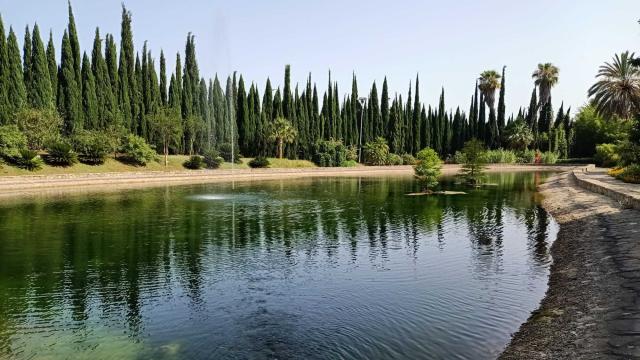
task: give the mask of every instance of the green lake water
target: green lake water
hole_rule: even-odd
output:
[[[410,177],[318,178],[241,183],[180,186],[100,194],[4,201],[0,205],[0,358],[19,359],[494,359],[546,292],[550,263],[549,248],[557,232],[557,224],[537,203],[535,189],[548,175],[541,173],[508,173],[489,176],[490,187],[470,191],[447,181],[444,188],[469,191],[468,195],[405,196],[420,186]]]

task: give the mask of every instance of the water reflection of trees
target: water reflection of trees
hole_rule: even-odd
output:
[[[0,209],[0,319],[9,319],[0,323],[0,349],[10,347],[6,336],[13,322],[21,322],[19,314],[36,313],[44,319],[65,318],[65,310],[71,313],[70,323],[83,327],[93,310],[125,320],[129,333],[135,337],[144,331],[142,307],[176,291],[177,282],[195,312],[204,305],[204,290],[207,284],[217,281],[228,273],[247,270],[238,262],[252,262],[255,252],[267,252],[276,259],[289,262],[279,268],[286,271],[302,258],[335,261],[345,251],[352,262],[357,262],[361,250],[366,249],[371,264],[383,264],[392,246],[402,246],[413,256],[417,256],[419,247],[432,238],[440,248],[445,247],[449,230],[466,226],[475,261],[486,270],[499,268],[505,236],[505,214],[511,214],[526,226],[530,256],[534,263],[545,263],[548,259],[548,215],[534,202],[535,178],[528,174],[507,174],[490,178],[496,185],[459,196],[408,197],[403,195],[418,189],[414,182],[385,179],[310,179],[280,184],[276,182],[261,184],[258,189],[240,186],[237,201],[208,202],[184,200],[187,195],[201,193],[205,187],[175,188],[103,196],[90,200],[75,199],[62,202],[36,202]]]

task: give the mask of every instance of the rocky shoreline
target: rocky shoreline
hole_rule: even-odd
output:
[[[578,186],[571,171],[551,178],[539,188],[543,196],[543,207],[552,214],[560,225],[560,230],[551,250],[553,260],[547,293],[540,306],[519,329],[499,359],[640,359],[640,304],[637,300],[640,293],[640,212],[625,207],[608,197],[594,193]]]

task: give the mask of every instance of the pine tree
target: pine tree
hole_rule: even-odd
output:
[[[7,108],[6,113],[11,120],[15,115],[26,103],[26,90],[24,80],[24,74],[22,66],[22,61],[20,55],[20,51],[16,35],[12,28],[10,27],[7,43],[7,53],[6,74],[7,78],[6,83]]]
[[[40,109],[53,108],[53,93],[51,87],[51,83],[45,49],[40,34],[38,25],[36,24],[33,29],[32,42],[32,57],[29,65],[30,69],[29,71],[31,80],[27,88],[27,96],[30,107]]]
[[[61,62],[58,85],[58,109],[64,121],[63,132],[68,136],[83,128],[82,119],[82,112],[81,93],[78,85],[76,81],[73,60],[73,53],[68,33],[65,29],[63,37],[61,49],[62,49]]]
[[[95,79],[91,67],[90,60],[85,52],[82,59],[82,67],[81,71],[82,81],[82,104],[84,121],[83,123],[85,128],[90,129],[98,129],[99,127],[97,101]]]

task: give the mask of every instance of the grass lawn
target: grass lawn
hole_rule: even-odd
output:
[[[120,162],[112,158],[108,158],[104,164],[96,166],[92,166],[79,163],[69,167],[57,167],[45,165],[38,171],[30,171],[22,169],[6,164],[0,164],[0,176],[33,175],[79,174],[88,173],[129,172],[162,171],[188,171],[181,165],[190,157],[185,155],[169,155],[169,165],[164,168],[163,157],[159,156],[158,161],[154,161],[144,166],[134,166]],[[271,168],[304,168],[317,167],[312,162],[304,160],[294,160],[270,158]],[[247,164],[252,158],[243,158],[242,164],[235,164],[233,168],[240,169],[244,169],[249,168]],[[223,169],[231,169],[231,163],[225,163],[220,167]]]

